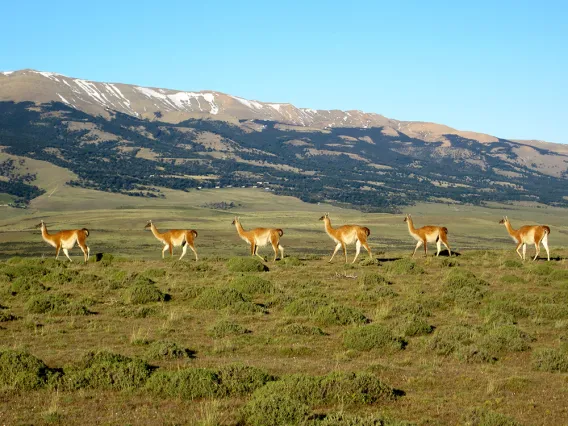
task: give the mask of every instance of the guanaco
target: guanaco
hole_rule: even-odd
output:
[[[425,256],[427,256],[427,242],[436,242],[437,246],[437,251],[436,256],[439,256],[442,243],[446,247],[450,257],[451,255],[451,250],[447,238],[448,230],[446,227],[430,226],[426,226],[416,229],[414,226],[412,218],[410,214],[407,214],[404,220],[407,224],[410,235],[417,241],[417,243],[412,255],[413,258],[417,250],[422,245],[424,245]]]
[[[162,251],[162,258],[164,258],[166,250],[169,250],[170,256],[173,256],[173,247],[182,247],[182,253],[179,259],[180,260],[185,256],[188,245],[195,254],[195,260],[198,261],[198,257],[193,240],[199,235],[195,230],[182,230],[176,229],[161,233],[157,229],[151,219],[146,225],[144,229],[149,228],[155,237],[164,244]]]
[[[336,244],[334,251],[329,261],[331,263],[339,248],[342,248],[345,258],[345,263],[348,262],[347,258],[346,245],[354,243],[356,244],[356,254],[352,262],[353,264],[359,255],[361,246],[365,248],[369,254],[369,256],[372,260],[372,252],[367,242],[367,238],[370,234],[369,228],[357,225],[344,225],[338,228],[332,228],[329,213],[325,213],[319,220],[324,220],[325,231]]]
[[[270,241],[274,252],[274,261],[277,260],[278,249],[280,252],[280,259],[284,259],[284,248],[279,244],[280,237],[282,237],[284,233],[282,229],[278,228],[257,228],[247,231],[244,230],[238,217],[235,217],[232,223],[235,226],[239,236],[250,245],[251,251],[251,256],[255,255],[264,260],[264,258],[258,254],[257,250],[259,246],[266,246]]]
[[[527,244],[534,244],[536,252],[533,261],[537,259],[540,253],[540,243],[542,243],[547,253],[547,258],[550,262],[550,256],[548,244],[548,236],[550,233],[550,228],[545,225],[529,225],[523,226],[517,230],[513,229],[507,216],[504,216],[502,220],[498,223],[504,224],[509,234],[517,244],[516,251],[524,262],[526,259],[526,250]],[[520,249],[522,245],[522,254],[521,256]]]
[[[69,255],[68,250],[73,248],[77,242],[84,255],[85,264],[88,260],[90,255],[90,249],[86,244],[86,239],[89,235],[89,230],[85,228],[69,230],[63,230],[50,235],[43,220],[35,227],[37,228],[41,228],[42,236],[43,240],[55,248],[56,248],[56,259],[58,259],[61,248],[71,263],[72,261]]]

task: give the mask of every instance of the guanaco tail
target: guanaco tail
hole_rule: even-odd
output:
[[[509,234],[517,244],[516,251],[524,262],[526,259],[526,250],[527,244],[534,244],[536,251],[533,261],[537,259],[540,253],[540,243],[542,243],[547,253],[547,258],[550,262],[550,256],[548,244],[548,236],[550,233],[550,227],[543,225],[529,225],[523,226],[517,230],[513,229],[507,216],[504,216],[502,220],[498,223],[504,224]],[[520,249],[522,246],[522,254],[521,256]]]
[[[75,245],[77,243],[81,249],[84,255],[84,261],[87,262],[90,255],[90,249],[86,244],[86,239],[89,235],[89,232],[87,228],[60,231],[53,234],[49,234],[46,226],[43,220],[35,228],[41,228],[42,236],[43,240],[56,249],[56,259],[58,259],[61,248],[70,262],[72,260],[69,255],[68,250],[72,249]]]
[[[407,214],[404,220],[407,224],[410,235],[417,241],[417,243],[412,255],[413,258],[419,246],[423,245],[424,247],[425,256],[427,256],[427,242],[436,242],[437,246],[437,250],[436,257],[440,253],[442,243],[446,247],[450,257],[451,255],[451,250],[447,238],[448,230],[446,227],[430,226],[426,226],[416,229],[414,226],[412,218],[410,214]]]
[[[198,261],[198,257],[193,240],[199,235],[195,230],[182,230],[176,229],[161,233],[157,229],[153,222],[150,220],[145,227],[150,229],[155,238],[162,242],[164,246],[162,250],[162,258],[164,258],[166,250],[169,250],[170,256],[173,256],[173,247],[182,247],[182,253],[179,259],[180,260],[184,257],[187,251],[188,245],[195,254],[195,260]]]
[[[369,256],[372,260],[372,252],[367,242],[367,238],[370,234],[369,228],[356,225],[344,225],[338,228],[332,228],[328,212],[318,220],[324,220],[325,231],[336,244],[334,251],[329,261],[331,262],[339,249],[342,248],[345,258],[345,263],[348,263],[347,256],[346,245],[355,243],[356,247],[356,253],[352,263],[354,263],[359,255],[361,247],[362,246],[366,249],[369,254]]]
[[[235,226],[239,236],[250,245],[251,251],[251,256],[255,255],[264,260],[264,258],[258,254],[257,250],[259,246],[264,247],[270,242],[274,252],[274,261],[277,260],[278,249],[280,252],[280,259],[284,259],[284,248],[279,244],[280,237],[282,237],[284,233],[282,229],[278,228],[256,228],[248,231],[244,230],[238,217],[235,217],[232,223]]]

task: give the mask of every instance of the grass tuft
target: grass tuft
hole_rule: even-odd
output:
[[[520,426],[520,424],[512,418],[488,409],[485,407],[479,407],[470,410],[462,417],[462,424],[469,426]]]
[[[532,361],[532,365],[535,370],[550,372],[557,372],[564,373],[568,372],[568,351],[561,349],[545,348],[547,349],[541,349],[533,352]]]
[[[263,386],[267,383],[277,379],[265,371],[255,367],[237,364],[223,366],[217,370],[217,376],[220,383],[216,394],[220,397],[224,397],[247,396]]]
[[[164,341],[162,342],[154,342],[150,344],[146,353],[146,358],[154,360],[155,359],[164,360],[187,359],[193,358],[195,352],[186,348],[179,346],[176,342]]]
[[[208,332],[209,335],[216,338],[220,338],[232,335],[238,335],[250,333],[251,331],[244,327],[236,323],[232,322],[228,320],[220,320],[209,329]]]
[[[375,349],[382,349],[388,351],[396,351],[401,350],[406,346],[406,342],[402,339],[394,335],[389,329],[382,325],[378,325],[370,325],[362,326],[347,330],[344,334],[343,341],[344,346],[348,349],[352,349],[362,351],[369,351]]]
[[[168,299],[167,295],[163,293],[155,286],[153,281],[148,278],[140,276],[137,276],[132,284],[125,290],[125,302],[132,304],[144,304],[154,302],[160,302]]]
[[[212,398],[216,396],[219,386],[219,380],[218,376],[213,370],[202,368],[192,368],[173,371],[158,371],[153,374],[146,383],[145,389],[151,393],[162,398],[178,398],[186,400],[192,400],[198,398]]]
[[[323,330],[318,327],[313,327],[295,323],[293,323],[279,328],[278,331],[283,334],[292,335],[315,336],[322,336],[327,335]]]
[[[369,322],[361,310],[343,305],[335,304],[330,304],[319,308],[315,313],[314,316],[315,321],[322,325],[340,325],[363,324]]]
[[[402,258],[391,262],[386,263],[384,267],[386,272],[392,274],[401,275],[418,274],[422,274],[425,272],[423,268],[410,259],[406,258]]]
[[[269,294],[273,294],[275,291],[274,285],[269,281],[265,279],[258,276],[252,275],[246,275],[235,278],[231,284],[231,287],[244,294],[251,295],[251,296],[260,294],[263,295]]]
[[[259,259],[251,257],[233,257],[228,260],[227,265],[229,271],[234,272],[261,272],[268,271],[268,267],[262,263]]]
[[[193,306],[203,309],[220,309],[236,305],[241,302],[251,302],[240,292],[233,288],[207,288],[196,297],[193,302]]]
[[[44,362],[27,352],[14,350],[0,350],[0,389],[6,389],[22,391],[27,391],[39,389],[45,386],[52,375],[51,370],[46,366]]]

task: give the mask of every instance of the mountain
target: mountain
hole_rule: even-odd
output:
[[[232,185],[247,186],[269,181],[267,188],[278,193],[294,195],[308,201],[329,201],[382,210],[423,200],[480,203],[487,201],[531,201],[559,205],[567,204],[568,151],[564,145],[533,141],[512,141],[480,133],[459,131],[446,126],[432,123],[396,121],[377,114],[358,111],[316,110],[296,107],[292,105],[253,101],[214,91],[187,92],[114,83],[99,83],[41,71],[0,72],[0,146],[9,154],[45,160],[73,171],[79,178],[69,184],[141,196],[160,196],[160,187],[183,189]],[[0,191],[28,199],[36,195],[31,177],[17,174],[17,166],[0,164]]]

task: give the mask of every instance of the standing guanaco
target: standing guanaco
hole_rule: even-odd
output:
[[[441,244],[444,244],[448,251],[450,257],[451,255],[451,250],[447,238],[448,230],[446,227],[430,226],[425,226],[417,229],[415,228],[410,214],[407,214],[404,220],[407,224],[410,235],[417,241],[412,257],[414,256],[418,248],[422,245],[424,245],[425,256],[427,256],[427,242],[436,242],[437,246],[437,251],[436,256],[438,256],[441,250]]]
[[[319,220],[323,220],[326,233],[336,242],[336,246],[332,255],[329,261],[330,263],[339,249],[342,248],[345,258],[345,263],[347,263],[347,258],[346,245],[354,243],[356,244],[356,254],[352,262],[353,264],[359,255],[361,246],[365,248],[369,254],[369,256],[372,260],[372,253],[370,248],[367,243],[367,238],[370,234],[369,228],[356,225],[344,225],[338,228],[332,228],[329,213],[325,213]]]
[[[523,261],[526,260],[526,248],[527,244],[534,244],[536,251],[533,261],[537,259],[540,253],[540,243],[542,243],[547,253],[547,258],[550,262],[550,256],[548,244],[548,236],[550,233],[550,227],[543,225],[529,225],[523,226],[517,230],[513,229],[507,216],[502,217],[504,218],[498,223],[504,224],[509,234],[517,244],[516,252],[517,252]],[[522,254],[521,256],[520,249],[522,245]]]
[[[180,260],[185,256],[188,246],[191,248],[195,255],[195,260],[198,261],[198,256],[194,244],[194,240],[199,234],[194,230],[180,230],[176,229],[161,233],[157,229],[151,220],[150,220],[144,228],[149,228],[155,237],[164,244],[162,252],[162,258],[164,258],[166,250],[169,250],[170,256],[173,256],[173,247],[182,247],[182,253],[179,259]]]
[[[58,259],[61,248],[70,262],[72,260],[69,255],[68,250],[73,248],[76,242],[79,245],[84,255],[85,264],[88,261],[90,253],[90,249],[86,244],[86,239],[89,235],[89,232],[87,228],[60,231],[53,234],[49,234],[46,225],[42,219],[41,222],[35,228],[41,228],[42,236],[43,240],[55,248],[56,248],[56,259]]]
[[[232,223],[235,226],[239,236],[250,245],[251,251],[251,256],[255,255],[264,260],[257,252],[259,246],[266,246],[270,241],[274,252],[274,262],[277,258],[278,250],[280,250],[281,259],[284,259],[284,250],[279,241],[281,236],[283,236],[283,230],[279,228],[257,228],[247,231],[244,230],[238,217],[235,217]]]

